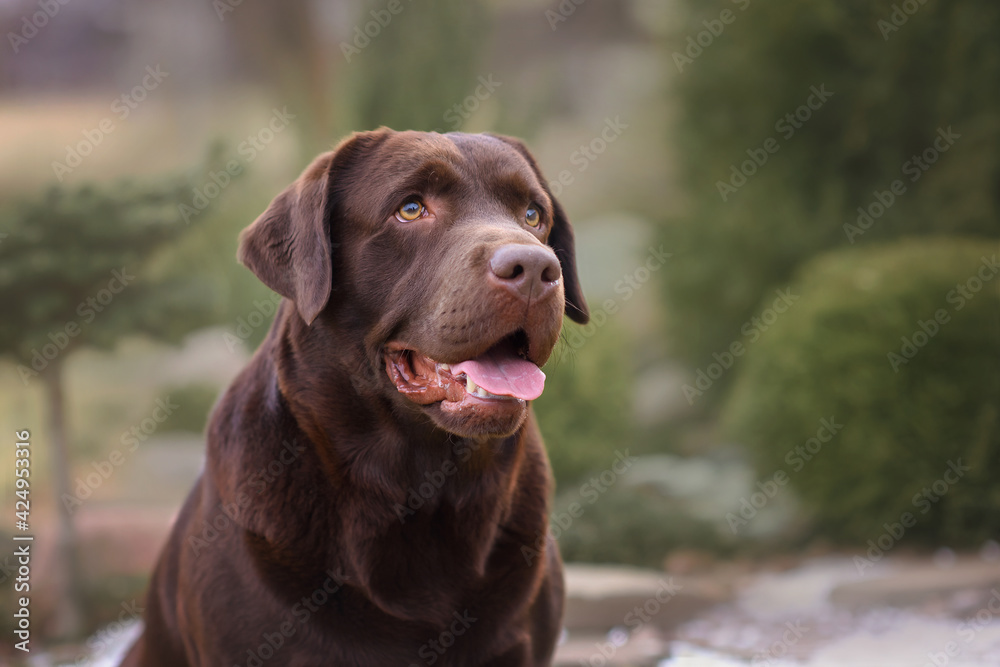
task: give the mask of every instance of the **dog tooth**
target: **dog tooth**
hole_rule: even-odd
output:
[[[451,367],[450,368],[450,364],[443,363],[439,363],[440,364],[437,364],[438,368],[445,371],[450,371]]]
[[[467,383],[466,388],[468,393],[473,394],[477,391],[478,387],[471,377],[467,377]]]

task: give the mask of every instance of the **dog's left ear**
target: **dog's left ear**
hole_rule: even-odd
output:
[[[238,260],[246,266],[269,288],[294,302],[303,320],[309,325],[325,306],[330,296],[332,284],[331,244],[327,205],[331,163],[336,152],[331,151],[318,156],[295,182],[278,195],[257,219],[241,233],[238,254]]]
[[[502,135],[490,134],[516,149],[528,162],[553,205],[553,226],[549,235],[548,243],[554,250],[561,265],[566,303],[566,315],[579,324],[589,323],[589,311],[576,270],[575,242],[572,228],[563,208],[550,191],[548,184],[534,158],[522,142],[515,138]]]

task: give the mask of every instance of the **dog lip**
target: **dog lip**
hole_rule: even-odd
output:
[[[450,394],[457,397],[459,391],[465,392],[448,372],[443,378],[440,371],[440,365],[413,349],[398,345],[388,346],[383,354],[386,372],[398,391],[414,402],[423,405],[437,402],[447,399]],[[426,373],[422,375],[414,363],[433,364],[435,371],[433,379]]]
[[[433,363],[456,365],[464,361],[477,358],[506,342],[510,341],[522,358],[540,367],[544,366],[544,361],[549,356],[546,351],[536,349],[535,338],[531,336],[525,328],[521,326],[511,328],[501,335],[478,344],[472,344],[469,348],[459,352],[451,351],[443,352],[440,357],[436,358],[421,351],[420,346],[412,344],[403,340],[396,340],[384,343],[382,347],[382,355],[409,352],[427,359]]]
[[[383,346],[383,356],[386,372],[398,392],[417,404],[426,405],[444,402],[460,406],[516,403],[526,405],[526,399],[516,396],[492,393],[484,387],[476,385],[465,372],[453,373],[452,364],[438,361],[405,343],[394,341]],[[520,330],[494,343],[478,356],[486,355],[491,350],[506,343],[518,334]],[[527,334],[523,335],[524,344],[517,348],[523,358],[527,356]],[[512,344],[518,343],[516,337]]]

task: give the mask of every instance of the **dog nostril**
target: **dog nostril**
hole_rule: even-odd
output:
[[[557,282],[561,277],[561,271],[558,263],[547,265],[544,269],[541,276],[542,280],[548,282]]]

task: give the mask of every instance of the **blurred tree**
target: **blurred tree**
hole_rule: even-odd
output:
[[[70,459],[63,372],[67,356],[82,347],[109,348],[125,334],[141,333],[171,343],[206,320],[210,307],[205,293],[190,275],[177,275],[168,262],[156,261],[162,250],[187,229],[176,206],[188,189],[181,184],[146,186],[124,183],[104,189],[88,186],[73,190],[53,187],[36,199],[21,200],[2,214],[7,236],[0,242],[0,298],[6,315],[0,321],[0,355],[12,359],[25,386],[41,381],[48,409],[48,436],[51,440],[55,487],[61,514],[57,564],[53,585],[60,587],[55,633],[69,638],[81,632],[80,584],[71,509],[61,501],[70,495]]]
[[[333,86],[335,73],[341,61],[327,49],[322,36],[323,26],[318,3],[307,0],[287,0],[281,3],[216,3],[215,7],[220,19],[229,27],[247,62],[273,91],[278,105],[287,105],[295,116],[303,163],[309,160],[318,152],[335,141]]]
[[[433,5],[412,5],[407,2],[401,3],[402,10],[373,37],[365,39],[367,23],[378,25],[379,12],[384,12],[386,4],[383,0],[374,0],[357,19],[357,26],[344,43],[349,52],[342,56],[349,61],[343,68],[350,105],[347,115],[348,127],[355,129],[370,129],[383,125],[399,130],[450,131],[459,129],[468,111],[461,105],[481,85],[480,56],[490,32],[489,17],[481,1],[444,0]],[[484,95],[493,93],[484,87],[480,89]]]
[[[736,341],[746,342],[740,328],[755,314],[763,294],[784,286],[800,262],[826,249],[913,234],[1000,234],[1000,93],[987,82],[1000,80],[1000,5],[987,0],[930,3],[848,0],[781,0],[752,4],[746,0],[686,1],[690,17],[666,52],[675,67],[680,114],[676,134],[690,202],[689,214],[664,224],[664,239],[675,255],[665,274],[673,339],[679,354],[694,366],[703,366]],[[725,392],[712,390],[713,401]]]
[[[906,541],[930,546],[977,547],[1000,531],[1000,490],[995,482],[1000,470],[1000,264],[1000,242],[976,238],[926,237],[826,252],[803,265],[791,287],[801,298],[748,353],[721,415],[729,437],[749,445],[762,479],[769,480],[780,470],[807,505],[824,537],[857,546],[877,537],[907,511],[919,520],[906,531]],[[730,516],[733,529],[745,525],[746,516]],[[949,482],[943,491],[937,480],[945,474]]]
[[[577,335],[572,339],[564,333],[560,344],[545,367],[547,377],[545,391],[534,404],[554,474],[560,489],[576,483],[590,473],[602,471],[613,463],[617,452],[628,450],[635,454],[637,431],[629,415],[633,400],[631,345],[622,343],[628,340],[628,333],[612,324],[607,324],[602,329],[590,323],[581,329],[587,336]]]
[[[304,163],[343,133],[386,125],[395,129],[446,130],[459,129],[443,116],[456,104],[461,104],[479,86],[477,65],[489,26],[481,0],[444,0],[436,4],[418,6],[404,0],[391,3],[379,0],[359,4],[353,13],[347,5],[336,9],[306,0],[277,4],[244,4],[224,11],[224,19],[251,65],[274,92],[279,104],[287,104],[299,118],[296,122]],[[324,25],[339,24],[342,33],[338,42],[325,39]]]

